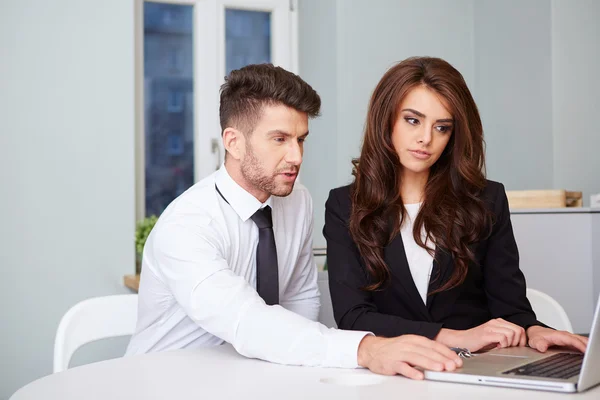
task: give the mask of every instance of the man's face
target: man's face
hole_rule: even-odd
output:
[[[269,195],[286,196],[291,193],[301,165],[303,153],[303,145],[308,133],[308,115],[283,105],[265,105],[262,109],[262,113],[252,132],[244,136],[245,145],[241,160],[241,174],[249,187],[247,189],[258,198],[268,198]]]

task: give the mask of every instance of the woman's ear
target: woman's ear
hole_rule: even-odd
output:
[[[245,145],[245,137],[242,132],[233,128],[229,127],[224,130],[222,135],[223,145],[225,149],[230,155],[233,159],[239,160],[243,157],[244,153]]]

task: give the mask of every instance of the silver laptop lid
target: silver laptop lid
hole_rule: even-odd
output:
[[[577,391],[583,391],[600,383],[600,323],[599,319],[600,309],[600,296],[597,302],[590,332],[588,344],[584,358],[580,374],[577,385]]]

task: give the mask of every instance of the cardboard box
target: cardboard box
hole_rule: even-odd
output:
[[[582,207],[582,192],[562,190],[525,190],[521,191],[506,191],[509,203],[509,207],[512,209],[533,208],[550,208],[573,207]]]

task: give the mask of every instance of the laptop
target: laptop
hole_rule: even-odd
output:
[[[600,298],[595,310],[587,348],[585,355],[574,351],[549,350],[544,354],[528,347],[517,347],[493,350],[488,352],[473,354],[470,358],[463,358],[463,367],[451,372],[425,371],[425,379],[439,381],[540,390],[560,392],[582,392],[600,383]]]

